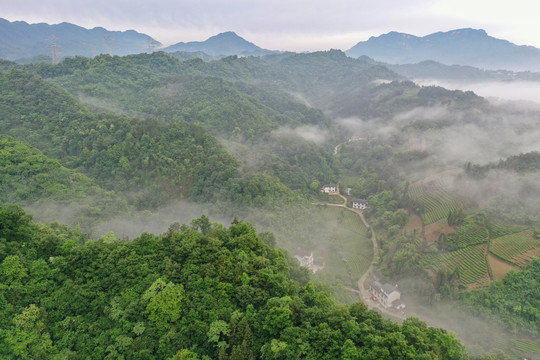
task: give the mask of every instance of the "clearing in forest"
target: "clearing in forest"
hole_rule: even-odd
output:
[[[519,270],[519,268],[515,266],[510,264],[507,262],[502,260],[490,253],[488,256],[488,260],[492,271],[494,280],[502,280],[507,273],[512,270]]]
[[[340,207],[333,207],[329,206],[325,207],[318,207],[324,220],[323,224],[329,227],[326,238],[319,242],[320,251],[325,263],[325,267],[316,274],[325,282],[340,282],[346,286],[355,287],[359,278],[364,274],[372,260],[372,255],[373,251],[370,237],[366,228],[357,214]]]

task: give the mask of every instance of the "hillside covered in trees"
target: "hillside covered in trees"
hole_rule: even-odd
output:
[[[463,358],[467,356],[454,337],[411,318],[397,326],[357,303],[358,280],[372,264],[384,281],[398,284],[404,299],[429,310],[450,301],[466,314],[478,314],[508,328],[513,340],[536,333],[535,293],[525,290],[535,283],[526,271],[538,253],[538,152],[533,151],[537,143],[539,111],[493,103],[470,92],[417,85],[368,58],[350,59],[340,50],[305,54],[279,53],[260,58],[233,56],[206,62],[194,56],[160,53],[67,59],[56,65],[0,62],[0,202],[19,204],[41,221],[67,223],[73,226],[33,224],[17,205],[5,205],[2,241],[2,308],[5,314],[0,335],[4,356],[32,357],[159,358],[283,359],[298,358]],[[323,184],[338,184],[347,208],[358,198],[368,201],[364,224],[357,215],[335,207],[340,199],[320,192]],[[323,268],[313,276],[278,248],[294,253],[311,250]],[[506,298],[499,282],[510,269],[524,271],[512,277],[521,296]],[[229,229],[200,216],[203,212],[226,223],[238,216],[257,227],[235,220]],[[191,225],[171,225],[183,213]],[[150,222],[158,235],[141,234]],[[378,246],[376,255],[371,252],[373,233]],[[503,263],[503,272],[494,267],[494,258]],[[474,344],[476,340],[460,333],[461,339]]]
[[[283,252],[266,246],[250,223],[235,221],[227,228],[204,217],[192,221],[191,225],[172,225],[167,232],[159,236],[144,234],[130,242],[116,241],[113,235],[85,242],[83,234],[65,227],[37,225],[17,206],[0,207],[0,300],[1,306],[0,339],[0,355],[10,358],[71,358],[198,359],[203,358],[236,359],[290,359],[294,358],[325,359],[419,359],[463,359],[467,356],[459,342],[444,330],[429,328],[419,320],[409,319],[399,326],[358,303],[350,307],[339,305],[325,293],[308,282],[307,274]]]

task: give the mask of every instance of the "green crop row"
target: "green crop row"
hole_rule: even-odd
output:
[[[526,229],[523,227],[517,226],[500,222],[494,222],[490,221],[487,226],[490,233],[490,238],[493,239],[500,237],[517,233],[518,233]]]
[[[502,259],[520,266],[526,265],[529,259],[531,258],[523,254],[540,246],[540,241],[535,238],[532,230],[526,230],[519,233],[503,236],[492,240],[490,250],[492,253]]]
[[[458,240],[459,247],[465,247],[479,244],[487,242],[489,234],[486,228],[481,227],[469,232],[459,235]]]
[[[416,186],[412,186],[409,190],[409,196],[423,206],[423,211],[421,215],[424,224],[430,224],[447,217],[449,212],[459,208],[459,205],[455,198],[447,191],[447,185],[442,181],[434,181],[430,183]]]
[[[540,344],[516,339],[512,339],[511,341],[512,343],[517,349],[527,353],[532,353],[538,355],[540,355]]]
[[[344,261],[347,265],[353,279],[357,279],[361,277],[367,269],[371,260],[371,259],[367,257],[362,254],[356,254],[348,252],[344,252],[340,255],[342,255]]]
[[[475,246],[461,249],[447,253],[427,255],[424,259],[424,266],[429,267],[436,271],[443,269],[453,270],[458,269],[460,275],[460,279],[463,284],[469,284],[477,282],[485,278],[487,273],[487,264],[485,256],[485,251],[483,246]]]

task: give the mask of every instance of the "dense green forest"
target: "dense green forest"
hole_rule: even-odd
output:
[[[61,165],[59,161],[45,156],[38,150],[21,141],[17,141],[10,137],[0,135],[0,192],[2,196],[2,201],[19,204],[35,208],[42,207],[42,219],[52,222],[61,221],[73,224],[81,224],[86,227],[90,227],[105,217],[111,217],[130,212],[125,199],[110,191],[105,191],[91,179],[81,173],[68,169]],[[58,211],[49,211],[54,208]],[[61,216],[60,212],[66,214]]]
[[[396,359],[463,359],[467,356],[459,342],[444,330],[431,328],[416,319],[408,319],[401,325],[385,320],[359,303],[349,307],[339,305],[326,294],[309,283],[307,273],[303,271],[282,252],[264,244],[249,223],[235,221],[227,228],[204,217],[192,221],[191,225],[173,225],[163,236],[144,234],[130,242],[115,241],[113,234],[97,240],[84,241],[84,235],[64,227],[37,225],[18,206],[0,207],[0,300],[1,306],[0,351],[3,357],[20,358],[118,358],[151,359],[155,358],[286,359]]]
[[[299,198],[275,177],[255,173],[239,174],[237,161],[222,148],[217,141],[200,126],[179,122],[163,123],[153,119],[141,120],[120,115],[103,114],[93,115],[73,97],[62,90],[45,82],[38,77],[18,70],[0,74],[2,96],[0,104],[4,117],[1,126],[2,132],[30,142],[46,154],[59,159],[67,167],[79,170],[97,181],[103,188],[125,194],[129,204],[141,209],[153,208],[172,199],[188,198],[201,201],[229,201],[246,205],[264,205],[266,201],[271,202],[282,196],[296,202]]]
[[[486,261],[494,237],[525,231],[528,243],[536,245],[532,230],[539,227],[538,152],[534,152],[539,113],[498,106],[470,92],[418,86],[368,58],[352,59],[334,50],[307,54],[282,53],[261,57],[228,57],[212,61],[162,53],[66,59],[57,65],[0,63],[0,202],[17,203],[44,221],[81,225],[76,231],[62,225],[37,225],[15,205],[1,207],[6,225],[0,225],[3,320],[0,335],[5,357],[81,357],[110,358],[344,358],[466,358],[461,345],[443,331],[431,329],[413,318],[398,326],[361,306],[346,286],[356,287],[362,260],[351,257],[336,229],[360,231],[367,241],[374,229],[379,250],[373,264],[385,281],[399,283],[403,296],[429,307],[446,300],[464,304],[462,309],[506,325],[515,334],[536,332],[535,323],[534,265],[484,289],[466,293],[468,273],[447,265],[457,252],[478,257],[477,285],[486,286],[494,277]],[[244,218],[263,232],[259,237],[250,224],[236,221],[228,229],[203,217],[187,225],[174,225],[162,235],[143,234],[132,240],[117,240],[112,232],[97,240],[86,240],[100,222],[114,227],[116,217],[151,220],[186,204],[202,204],[220,219]],[[320,192],[320,185],[338,182],[350,208],[354,198],[368,199],[367,229],[341,214],[311,205],[342,201]],[[293,252],[308,248],[344,265],[311,276],[276,245]],[[422,223],[412,231],[408,223],[417,215]],[[332,292],[349,307],[338,304],[330,297]],[[309,278],[327,283],[312,285]],[[523,296],[507,296],[512,290]]]

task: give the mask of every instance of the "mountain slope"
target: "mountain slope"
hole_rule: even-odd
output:
[[[0,298],[3,305],[0,309],[0,357],[32,359],[61,357],[94,359],[117,358],[142,359],[377,359],[463,359],[467,357],[464,348],[454,336],[441,329],[430,328],[413,317],[399,325],[387,320],[360,302],[350,306],[340,306],[322,290],[307,282],[307,274],[285,252],[269,248],[251,225],[234,220],[229,229],[204,217],[192,221],[191,226],[174,224],[161,237],[146,233],[131,242],[116,241],[112,233],[96,241],[81,242],[83,235],[67,229],[38,226],[20,208],[0,206]]]
[[[426,60],[433,60],[445,64],[452,65],[456,64],[473,66],[486,69],[531,70],[540,70],[540,50],[531,46],[519,46],[508,41],[495,38],[490,36],[483,30],[467,28],[435,33],[423,37],[419,37],[405,33],[391,32],[375,37],[371,37],[368,41],[360,42],[346,52],[350,57],[358,57],[362,55],[366,55],[380,61],[396,64],[404,64],[415,63]]]
[[[224,55],[264,55],[272,52],[269,50],[263,49],[237,35],[236,33],[229,31],[211,37],[205,41],[183,42],[178,43],[162,49],[167,52],[202,52],[213,56]]]
[[[161,124],[154,120],[143,120],[108,114],[93,115],[73,97],[63,90],[44,81],[37,76],[18,71],[0,73],[0,110],[4,116],[0,126],[0,132],[30,142],[48,156],[55,157],[70,167],[79,169],[108,189],[123,193],[138,192],[131,200],[140,207],[147,208],[168,200],[181,198],[188,195],[198,199],[205,192],[209,198],[215,198],[215,193],[229,182],[230,178],[236,175],[238,163],[203,128],[181,122],[170,124]]]
[[[79,55],[89,57],[104,53],[109,53],[113,55],[124,55],[148,51],[150,45],[156,46],[160,44],[147,35],[131,30],[122,32],[118,31],[109,31],[100,27],[88,29],[69,23],[64,22],[59,24],[50,25],[45,23],[29,24],[23,21],[17,21],[13,22],[0,18],[0,36],[2,40],[0,47],[0,59],[15,60],[34,57],[40,55],[52,55],[52,36],[56,38],[57,49],[59,58],[70,57]]]
[[[55,222],[61,221],[73,224],[79,224],[86,232],[101,218],[107,218],[128,211],[126,201],[112,192],[108,192],[99,187],[96,182],[81,173],[68,169],[61,165],[59,161],[43,155],[40,151],[24,142],[15,140],[9,136],[0,135],[0,202],[9,203],[16,203],[32,209],[32,213],[38,217],[40,221]]]

